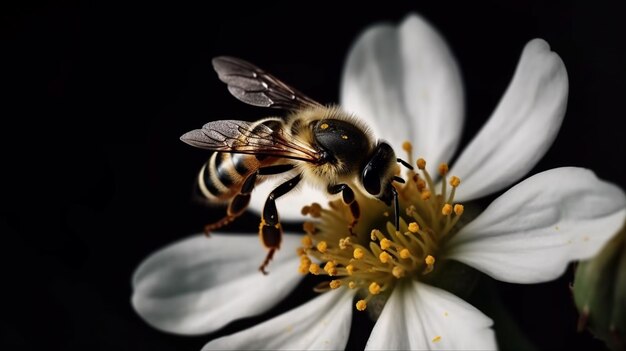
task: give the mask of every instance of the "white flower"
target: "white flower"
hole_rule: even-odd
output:
[[[210,333],[237,319],[265,312],[291,292],[299,280],[298,266],[335,277],[334,289],[293,310],[244,331],[210,341],[204,349],[343,349],[347,343],[355,294],[365,292],[358,309],[364,309],[368,300],[381,293],[388,298],[367,343],[367,349],[493,349],[497,347],[490,319],[455,295],[412,278],[431,272],[438,259],[453,259],[463,262],[499,280],[516,283],[538,283],[554,279],[561,275],[570,261],[592,257],[619,228],[626,216],[626,198],[620,189],[596,178],[591,171],[578,168],[561,168],[539,173],[512,187],[463,228],[454,226],[464,207],[450,207],[441,213],[441,202],[419,199],[424,190],[433,193],[433,200],[449,173],[461,178],[463,185],[454,184],[450,204],[470,201],[511,186],[529,172],[548,149],[559,130],[566,107],[569,80],[563,63],[544,40],[536,39],[526,44],[511,84],[489,120],[441,180],[407,190],[402,207],[418,204],[412,218],[420,218],[421,211],[435,209],[436,214],[419,224],[428,227],[432,238],[412,241],[395,232],[374,226],[380,215],[376,200],[364,200],[361,227],[380,229],[362,254],[375,259],[354,261],[361,281],[354,282],[335,242],[330,242],[328,254],[314,246],[323,240],[318,236],[308,244],[305,259],[294,255],[300,241],[288,234],[270,267],[271,273],[265,277],[255,269],[265,256],[255,237],[215,234],[209,239],[199,236],[176,243],[148,257],[137,270],[134,277],[133,307],[148,323],[161,330],[183,334]],[[463,122],[463,94],[458,66],[441,36],[424,19],[411,14],[398,27],[380,24],[369,29],[357,40],[348,57],[341,87],[341,105],[367,122],[376,134],[400,151],[404,140],[414,141],[413,149],[429,162],[420,179],[451,158],[460,139]],[[301,219],[300,209],[308,203],[328,201],[317,192],[306,188],[277,202],[283,219]],[[270,186],[255,191],[253,209],[260,209]],[[336,262],[324,271],[307,257]],[[402,222],[401,231],[418,236],[419,227]],[[369,266],[394,273],[385,275],[366,273]],[[319,226],[322,237],[337,236]],[[354,243],[345,245],[352,253],[358,246]],[[376,259],[382,248],[389,255]],[[322,215],[322,224],[334,224]],[[411,264],[401,265],[403,259],[411,260]]]

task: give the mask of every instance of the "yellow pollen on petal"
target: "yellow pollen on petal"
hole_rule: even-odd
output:
[[[464,206],[460,204],[455,204],[454,207],[454,211],[457,216],[460,216],[464,211]]]
[[[445,176],[448,172],[449,168],[447,164],[445,163],[443,163],[439,165],[438,169],[439,173],[441,176]]]
[[[375,282],[373,282],[369,285],[368,289],[369,291],[372,295],[376,295],[380,293],[381,288],[379,284]]]
[[[457,176],[452,176],[449,182],[449,184],[453,187],[457,187],[459,186],[461,181],[460,178],[456,177]]]
[[[410,257],[411,255],[409,250],[405,248],[401,250],[400,253],[399,252],[401,258],[406,259]]]
[[[418,233],[419,229],[420,229],[419,225],[415,222],[410,222],[408,226],[408,230],[412,233]]]
[[[430,266],[434,265],[435,262],[435,258],[431,255],[427,255],[427,256],[424,261],[425,261],[426,264]]]
[[[332,280],[329,284],[331,289],[335,289],[339,288],[342,284],[343,283],[339,280]]]
[[[447,216],[451,214],[453,209],[451,205],[449,204],[445,204],[442,208],[441,213],[446,216]]]
[[[364,251],[360,248],[356,248],[353,252],[353,256],[355,259],[359,259],[363,258],[364,254]]]
[[[392,242],[388,239],[385,238],[380,241],[380,246],[382,250],[387,250],[390,246],[391,248]]]
[[[432,341],[433,342],[435,343],[440,341],[441,340],[441,336],[437,336],[433,338]]]
[[[357,286],[355,282],[354,281],[350,281],[348,284],[348,287],[351,289],[355,289]]]
[[[405,269],[399,266],[395,266],[392,270],[392,275],[397,278],[401,278],[405,276]]]
[[[426,165],[426,161],[422,158],[419,158],[416,163],[418,169],[423,170],[424,170]]]
[[[379,256],[379,260],[383,263],[387,263],[391,261],[392,259],[391,254],[390,256],[387,252],[383,251],[384,252],[381,252]]]
[[[309,267],[309,272],[314,275],[319,275],[321,269],[319,265],[315,263],[312,263]]]
[[[325,253],[327,250],[328,246],[326,241],[320,241],[316,246],[317,250],[322,253]]]
[[[348,274],[351,275],[353,274],[354,270],[354,266],[351,264],[350,264],[345,267],[345,268]]]
[[[356,304],[356,309],[359,311],[363,311],[365,310],[367,306],[367,302],[364,300],[358,300]]]
[[[301,242],[304,248],[310,248],[313,246],[313,242],[310,236],[306,235],[307,236],[302,237]],[[305,222],[305,226],[306,224],[311,222]]]

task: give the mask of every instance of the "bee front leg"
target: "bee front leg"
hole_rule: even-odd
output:
[[[351,235],[354,235],[353,229],[357,224],[360,217],[360,208],[356,200],[354,192],[347,184],[337,184],[335,185],[328,185],[327,191],[331,194],[337,194],[341,192],[344,204],[348,205],[350,209],[353,219],[352,223],[347,227]]]
[[[280,223],[275,201],[277,199],[295,188],[301,179],[301,175],[299,174],[283,183],[273,190],[269,195],[265,203],[259,228],[259,235],[262,242],[269,251],[265,259],[259,269],[263,274],[267,274],[265,269],[273,257],[275,251],[280,248],[280,245],[282,237],[282,228]]]

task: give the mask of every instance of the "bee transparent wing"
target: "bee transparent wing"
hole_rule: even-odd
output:
[[[294,89],[270,74],[262,70],[249,62],[236,58],[224,56],[213,58],[212,63],[215,70],[218,74],[220,80],[227,84],[231,94],[241,101],[254,106],[269,107],[290,110],[298,110],[309,107],[318,107],[322,105]]]
[[[192,146],[213,151],[239,153],[295,159],[314,163],[320,161],[321,157],[320,153],[305,143],[291,136],[287,137],[282,129],[273,129],[261,123],[253,123],[235,120],[221,120],[206,123],[202,129],[196,129],[184,134],[180,139],[184,142]]]

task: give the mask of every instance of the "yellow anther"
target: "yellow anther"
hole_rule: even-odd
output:
[[[313,242],[310,236],[307,235],[302,237],[301,242],[304,248],[311,248],[313,244]],[[306,224],[311,222],[305,222],[305,226]]]
[[[309,273],[309,265],[302,263],[301,263],[298,269],[298,272],[303,275]]]
[[[392,272],[393,276],[399,279],[400,278],[404,277],[406,272],[405,273],[405,269],[399,266],[395,266],[392,270]]]
[[[322,128],[323,130],[328,128],[330,126],[326,123],[322,123],[320,126],[321,130]]]
[[[445,163],[443,163],[439,165],[438,169],[439,173],[441,176],[445,176],[448,172],[449,168],[447,164]]]
[[[464,206],[460,204],[455,204],[454,207],[454,211],[457,216],[460,216],[464,211]]]
[[[401,250],[399,254],[402,259],[406,259],[410,257],[411,255],[410,251],[407,249],[405,248]]]
[[[410,153],[412,150],[412,144],[408,141],[406,141],[402,143],[402,148],[405,152]]]
[[[446,216],[450,215],[452,212],[453,207],[449,204],[445,204],[442,208],[441,213]]]
[[[380,246],[382,250],[385,250],[391,247],[392,243],[389,239],[383,238],[380,242]]]
[[[370,233],[370,239],[373,241],[377,240],[377,238],[383,236],[381,231],[377,229],[373,229]]]
[[[310,211],[310,206],[306,205],[302,207],[301,212],[302,215],[307,215]]]
[[[427,256],[424,261],[425,261],[425,263],[429,266],[430,266],[434,265],[435,261],[435,258],[431,255],[427,255]]]
[[[449,184],[453,187],[458,187],[460,185],[461,179],[456,176],[452,176],[449,182]]]
[[[351,246],[351,241],[350,237],[346,237],[339,240],[339,246],[342,250],[347,248]]]
[[[355,259],[359,259],[363,258],[365,253],[364,253],[363,249],[359,248],[356,248],[353,252],[353,256]]]
[[[418,233],[418,232],[420,229],[419,225],[415,222],[410,222],[408,226],[408,230],[412,233]]]
[[[367,306],[367,302],[364,300],[359,300],[356,304],[356,309],[360,311],[364,311],[365,310]]]
[[[324,267],[324,271],[326,271],[330,276],[334,276],[337,275],[337,269],[332,261],[330,261],[326,263]]]
[[[379,254],[379,260],[383,263],[387,263],[391,261],[392,259],[391,255],[384,251]]]
[[[296,250],[296,254],[299,256],[303,256],[306,255],[306,250],[302,247],[298,247]]]
[[[309,267],[309,272],[314,275],[319,275],[320,271],[321,270],[319,265],[315,263],[312,263]]]
[[[358,286],[357,285],[354,281],[350,281],[348,284],[348,286],[350,289],[354,289]]]
[[[328,247],[327,242],[325,241],[320,241],[316,246],[317,250],[322,253],[325,253],[327,251]]]
[[[424,170],[426,165],[426,161],[422,158],[419,158],[416,163],[418,169],[423,170]]]
[[[317,203],[313,203],[310,207],[310,215],[315,218],[317,218],[321,216],[321,213],[322,209],[321,205]]]
[[[306,265],[307,267],[312,263],[309,257],[307,256],[300,256],[300,261],[302,265]]]
[[[432,341],[433,342],[435,343],[440,341],[441,340],[441,336],[437,336],[433,338]]]
[[[422,192],[426,187],[426,182],[422,179],[418,179],[416,183],[417,188],[419,192]]]
[[[329,284],[331,289],[335,289],[339,288],[342,284],[343,283],[339,280],[331,280],[331,282]]]
[[[420,195],[421,199],[425,201],[430,199],[431,195],[431,192],[427,190],[423,190]]]
[[[352,264],[349,264],[345,267],[347,272],[349,275],[352,275],[354,271],[354,266]]]
[[[314,234],[316,230],[315,225],[313,222],[309,222],[307,221],[303,223],[303,229],[306,233],[310,234]],[[311,246],[308,247],[312,247],[312,243],[311,242]]]
[[[373,282],[369,285],[368,289],[370,293],[370,294],[375,295],[379,294],[381,289],[380,285],[378,283],[374,282]]]

